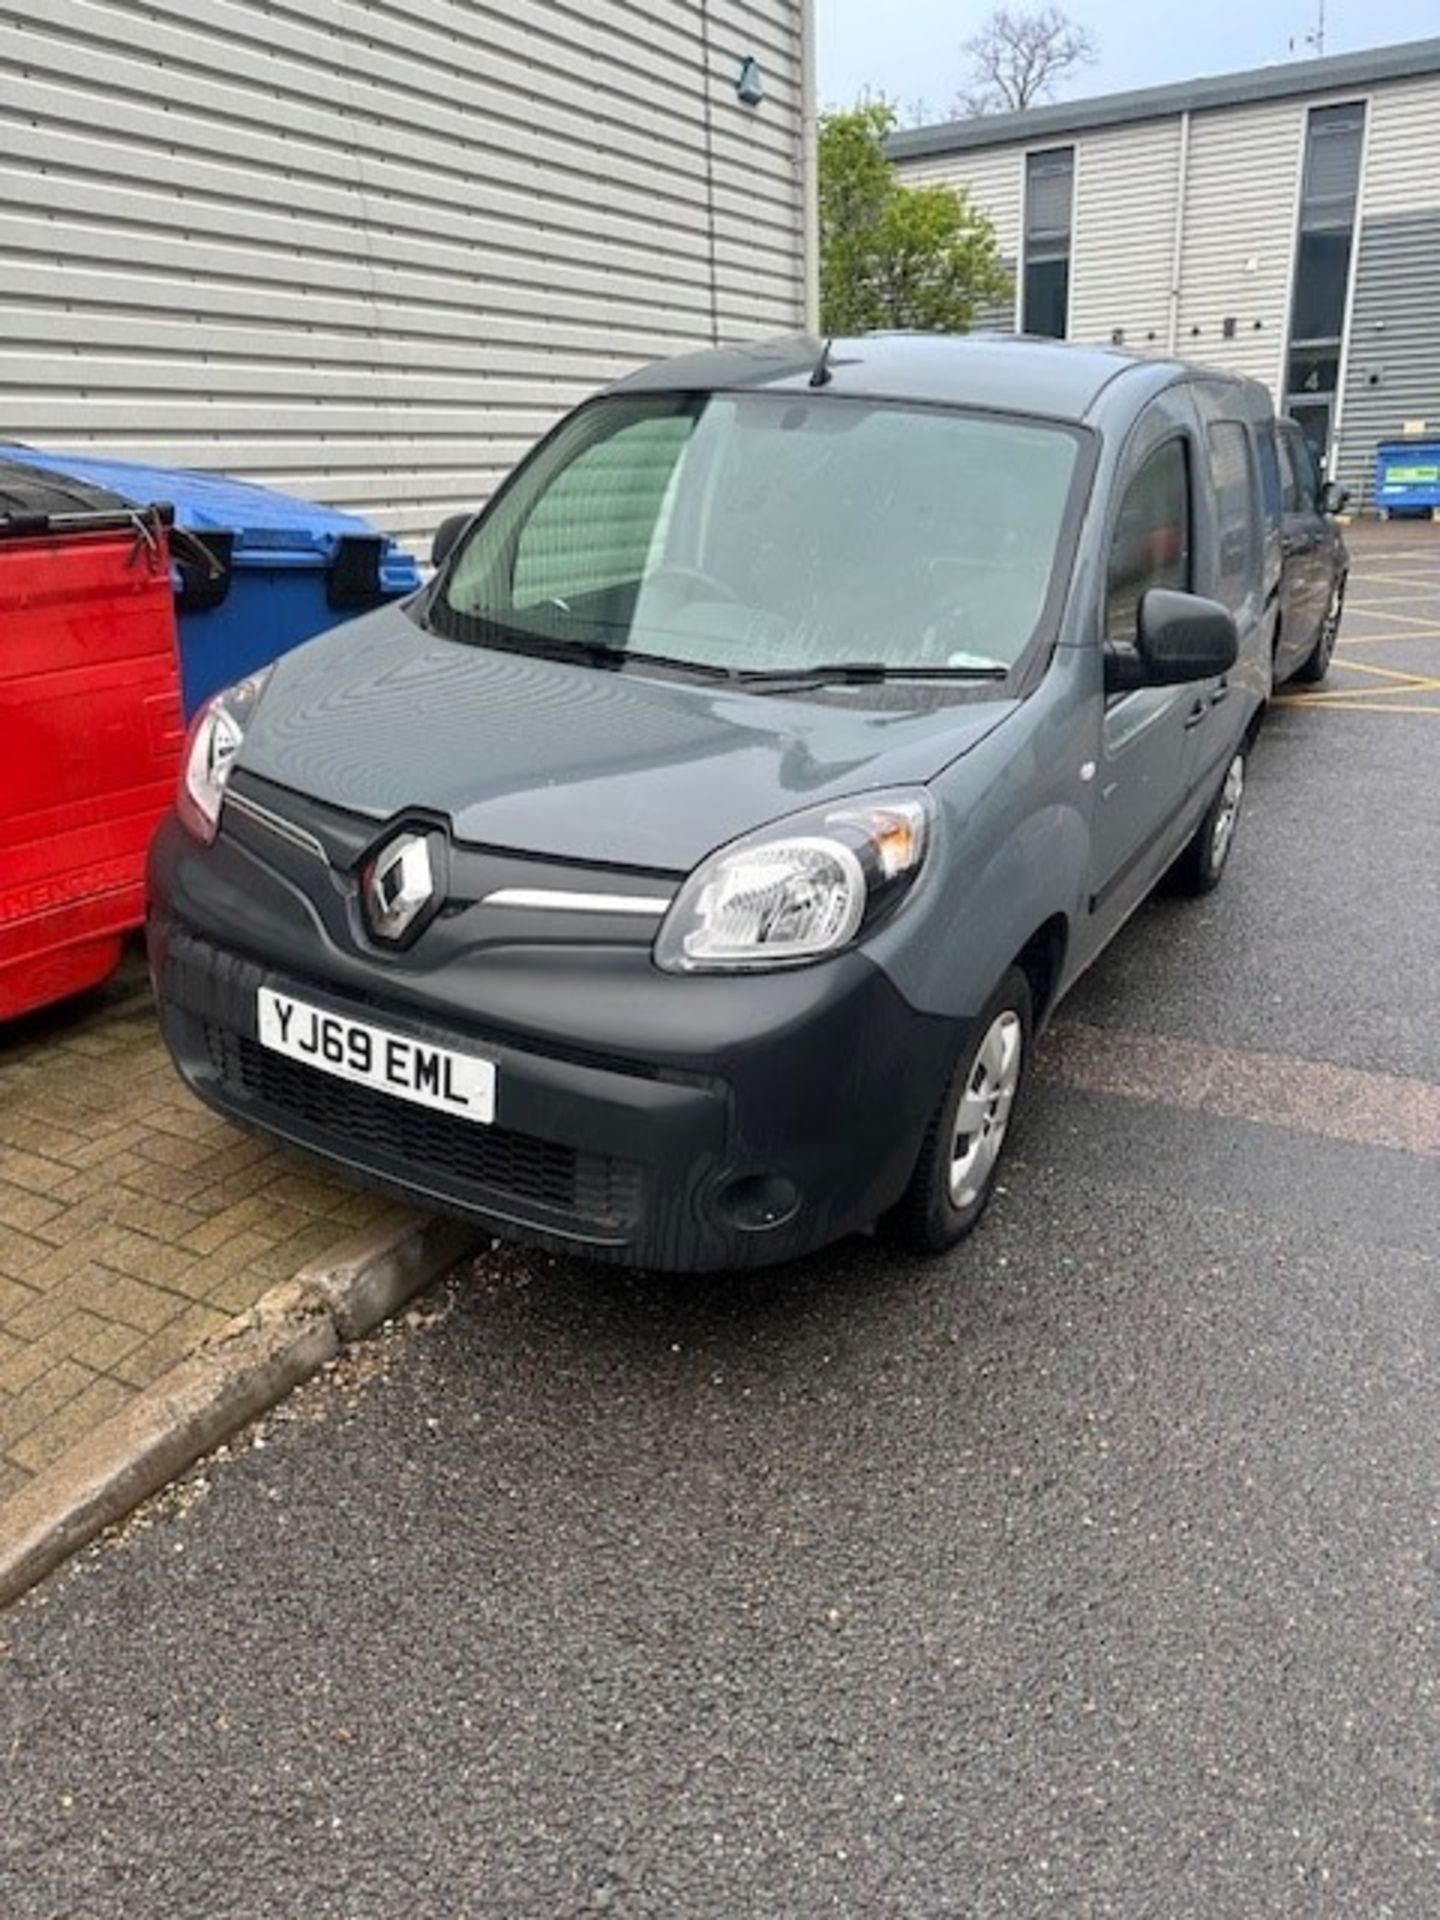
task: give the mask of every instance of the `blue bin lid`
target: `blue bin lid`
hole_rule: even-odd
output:
[[[0,442],[0,457],[104,487],[134,504],[172,503],[177,524],[198,532],[228,532],[234,535],[233,565],[264,564],[265,558],[281,554],[292,556],[291,563],[303,565],[307,554],[328,565],[342,537],[382,538],[387,575],[398,560],[414,571],[414,585],[420,584],[415,561],[363,517],[306,501],[267,487],[222,475],[77,453],[44,451],[21,444]]]

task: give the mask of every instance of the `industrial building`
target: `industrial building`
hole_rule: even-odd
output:
[[[389,532],[419,539],[447,514],[481,499],[537,435],[594,386],[651,358],[702,343],[799,329],[813,310],[813,16],[806,0],[326,0],[8,0],[0,36],[0,437],[223,470],[369,515]]]
[[[907,182],[944,181],[963,187],[992,219],[1015,284],[1014,307],[986,315],[988,325],[1191,358],[1259,378],[1301,425],[1327,467],[1363,503],[1373,501],[1374,448],[1384,439],[1440,437],[1440,38],[899,132],[890,147]]]

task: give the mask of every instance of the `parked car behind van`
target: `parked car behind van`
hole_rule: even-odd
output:
[[[708,352],[642,370],[562,420],[473,522],[443,529],[429,587],[307,645],[212,701],[192,728],[176,814],[154,845],[149,940],[165,1033],[183,1077],[214,1106],[380,1183],[523,1239],[670,1270],[761,1265],[883,1222],[920,1250],[948,1248],[976,1223],[988,1199],[1037,1032],[1073,982],[1167,871],[1204,892],[1226,871],[1242,802],[1246,757],[1268,696],[1279,567],[1279,520],[1261,507],[1257,447],[1274,422],[1261,387],[1175,363],[1017,341],[883,336]]]
[[[1310,444],[1295,421],[1278,420],[1276,437],[1282,488],[1282,536],[1283,570],[1280,619],[1275,654],[1275,680],[1317,684],[1326,677],[1340,627],[1349,568],[1348,547],[1335,516],[1343,510],[1349,496],[1340,486],[1321,479]]]

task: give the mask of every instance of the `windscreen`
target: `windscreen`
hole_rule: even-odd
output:
[[[835,398],[721,394],[606,398],[574,414],[521,470],[460,551],[429,615],[442,632],[480,643],[612,649],[712,670],[770,673],[852,663],[910,670],[1014,665],[1038,631],[1059,560],[1081,441],[1069,427],[996,416]]]

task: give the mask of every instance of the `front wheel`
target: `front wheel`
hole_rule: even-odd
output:
[[[1216,795],[1195,833],[1175,864],[1174,875],[1182,890],[1196,896],[1207,894],[1220,884],[1231,851],[1243,801],[1246,770],[1246,749],[1242,744],[1235,752]]]
[[[1010,968],[975,1025],[975,1033],[931,1119],[908,1188],[886,1222],[894,1238],[914,1252],[935,1255],[955,1245],[975,1227],[989,1199],[1028,1060],[1033,1028],[1033,1002],[1028,978],[1019,968]]]

